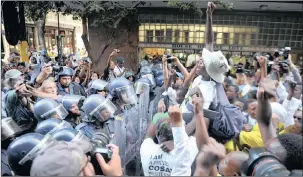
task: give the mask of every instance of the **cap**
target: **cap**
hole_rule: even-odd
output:
[[[85,165],[85,154],[76,144],[69,142],[61,141],[57,141],[54,145],[47,148],[43,152],[36,156],[33,161],[30,173],[30,176],[78,176],[82,169]]]
[[[184,77],[180,72],[176,72],[176,74],[180,79],[184,79]]]
[[[117,59],[117,63],[124,63],[124,59],[125,61],[124,57],[118,57]]]
[[[12,69],[8,71],[5,73],[5,77],[6,81],[8,79],[16,79],[22,75],[22,74],[19,70],[15,69]]]

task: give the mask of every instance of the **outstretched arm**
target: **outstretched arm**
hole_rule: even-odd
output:
[[[216,7],[214,3],[212,2],[208,2],[208,5],[206,13],[206,30],[205,35],[206,33],[205,44],[205,48],[211,52],[215,51],[214,50],[213,48],[214,42],[214,35],[212,27],[212,14],[214,10]]]

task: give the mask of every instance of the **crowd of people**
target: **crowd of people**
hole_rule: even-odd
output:
[[[252,56],[254,63],[242,63],[232,64],[220,51],[213,51],[212,14],[215,8],[214,3],[208,3],[207,11],[205,47],[200,58],[189,67],[185,67],[176,56],[168,54],[149,60],[142,60],[136,73],[124,67],[124,58],[119,55],[119,50],[115,48],[108,58],[105,71],[92,71],[92,61],[87,57],[77,60],[71,55],[61,60],[51,61],[44,51],[31,54],[29,63],[20,62],[19,53],[11,53],[7,63],[2,63],[2,100],[1,171],[3,176],[93,176],[97,175],[114,176],[130,175],[143,176],[291,176],[302,176],[302,74],[292,60],[290,48],[286,48],[283,52],[262,53]],[[235,73],[231,72],[231,68],[236,68]]]

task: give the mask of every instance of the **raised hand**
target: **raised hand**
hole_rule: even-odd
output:
[[[181,108],[180,108],[176,105],[172,106],[170,106],[168,110],[168,112],[172,125],[173,126],[178,127],[182,126],[182,113]]]
[[[194,106],[194,112],[196,115],[199,114],[203,114],[203,108],[204,100],[203,96],[201,97],[197,97],[193,98],[192,102]]]
[[[266,67],[267,58],[263,56],[259,56],[258,58],[257,56],[257,61],[258,61],[261,67]]]
[[[216,7],[216,5],[212,2],[208,2],[207,12],[213,13],[213,12]]]

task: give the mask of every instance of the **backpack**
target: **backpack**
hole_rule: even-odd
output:
[[[245,123],[245,118],[242,113],[240,109],[237,106],[230,104],[225,94],[222,84],[218,83],[216,85],[217,92],[217,96],[219,103],[215,109],[215,111],[219,113],[214,115],[216,116],[212,118],[209,125],[209,135],[214,138],[218,141],[222,143],[225,143],[230,140],[234,138],[238,137],[243,127],[244,121]]]

